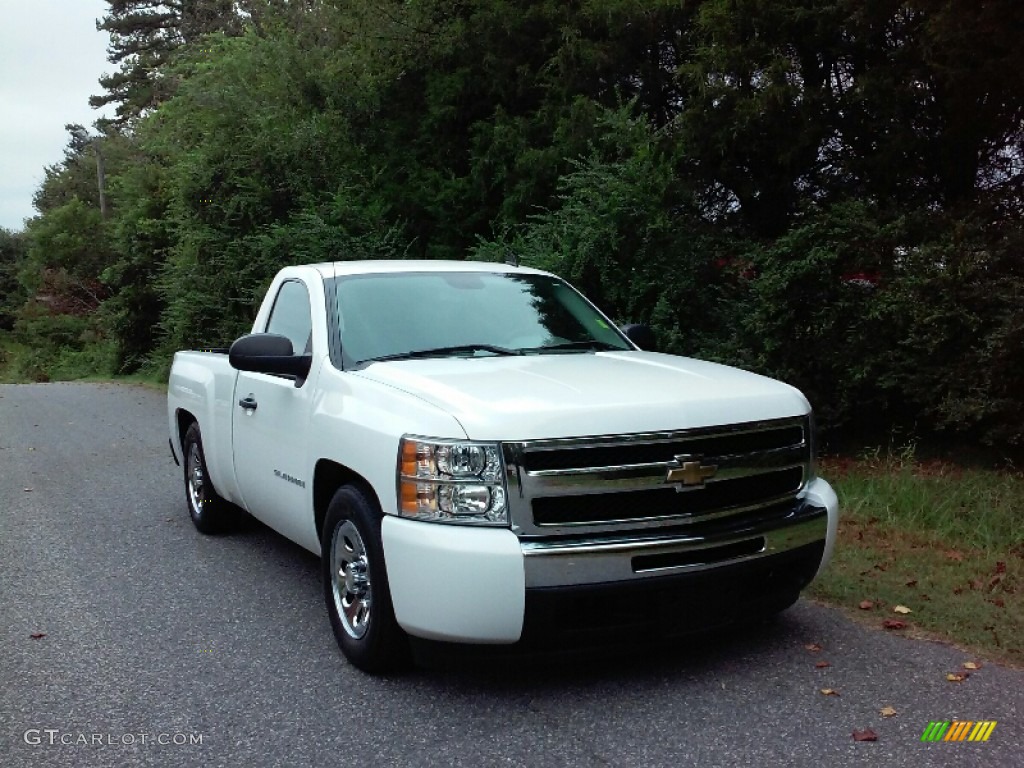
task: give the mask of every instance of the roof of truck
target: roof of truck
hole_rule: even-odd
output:
[[[413,272],[471,272],[549,274],[541,270],[525,267],[519,267],[504,263],[448,260],[410,260],[373,260],[329,262],[307,265],[318,270],[325,277],[344,275]]]

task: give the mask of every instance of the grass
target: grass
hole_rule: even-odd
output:
[[[28,380],[23,373],[24,361],[30,353],[30,349],[24,345],[15,341],[10,333],[0,330],[0,383],[23,383]]]
[[[60,381],[118,382],[136,384],[153,389],[166,390],[166,371],[169,364],[157,363],[144,370],[128,375],[103,374],[102,371],[114,371],[114,348],[112,343],[100,340],[84,343],[77,347],[31,347],[16,340],[13,334],[0,331],[0,383],[22,383]]]
[[[113,369],[114,347],[112,343],[104,341],[93,341],[60,346],[42,344],[31,346],[20,342],[11,335],[0,332],[0,383],[16,383],[77,380],[99,371]]]
[[[909,452],[901,456],[875,454],[856,461],[835,459],[823,462],[821,473],[835,485],[841,506],[838,541],[831,565],[809,591],[811,595],[846,609],[878,627],[888,618],[905,622],[911,632],[948,641],[1015,665],[1024,664],[1024,474],[1010,470],[998,471],[960,468],[943,462],[917,462]],[[910,608],[910,614],[894,613],[896,605]]]

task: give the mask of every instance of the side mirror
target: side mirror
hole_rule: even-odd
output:
[[[307,377],[313,361],[311,355],[294,355],[291,340],[284,336],[270,333],[257,333],[243,336],[236,340],[229,349],[229,364],[237,370],[291,376],[295,377],[297,386]]]
[[[622,332],[635,344],[642,350],[647,351],[656,351],[656,342],[654,334],[652,330],[649,326],[642,324],[627,324],[620,327]]]

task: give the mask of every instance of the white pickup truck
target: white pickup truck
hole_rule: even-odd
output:
[[[622,639],[703,629],[779,612],[791,604],[831,557],[839,508],[832,487],[815,473],[811,408],[799,391],[783,383],[722,365],[647,351],[649,331],[642,326],[619,328],[566,282],[543,271],[493,263],[417,261],[334,262],[284,268],[273,281],[251,331],[226,349],[176,353],[167,389],[170,444],[182,468],[188,509],[196,527],[204,534],[223,530],[240,508],[321,558],[324,594],[334,634],[348,660],[371,673],[396,667],[407,658],[410,637],[470,644],[551,644],[565,648],[593,637]]]

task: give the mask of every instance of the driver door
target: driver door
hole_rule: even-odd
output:
[[[312,489],[312,468],[307,465],[307,429],[312,409],[313,384],[309,380],[299,383],[291,377],[273,374],[239,371],[232,406],[234,469],[245,507],[255,517],[292,540],[301,543],[310,541],[312,523],[307,512]],[[291,340],[294,354],[312,353],[312,321],[309,290],[301,280],[291,278],[281,284],[263,332],[282,334]]]

